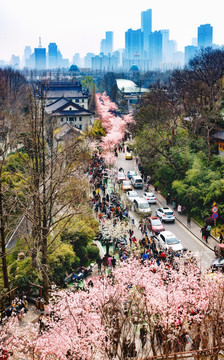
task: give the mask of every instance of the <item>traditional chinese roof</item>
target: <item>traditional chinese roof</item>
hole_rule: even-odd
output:
[[[64,123],[60,128],[58,128],[54,136],[57,141],[63,140],[64,137],[70,133],[74,133],[74,135],[79,136],[82,134],[82,131],[74,126],[68,123]]]
[[[90,115],[93,113],[69,99],[63,97],[59,99],[50,104],[45,107],[45,110],[48,114],[61,115],[61,114],[69,116],[70,115],[78,115],[76,114],[85,115]],[[72,107],[72,110],[66,109],[68,106]]]

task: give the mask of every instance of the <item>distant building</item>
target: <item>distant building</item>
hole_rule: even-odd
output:
[[[117,71],[119,67],[119,57],[115,55],[113,55],[111,56],[110,54],[107,56],[103,54],[102,54],[92,57],[91,62],[91,67],[93,71],[99,70],[100,71]]]
[[[141,29],[136,30],[128,29],[127,33],[126,31],[125,34],[125,57],[129,59],[134,59],[134,57],[137,57],[142,58],[143,54],[143,34],[141,30]]]
[[[48,68],[51,69],[56,69],[58,66],[58,48],[56,43],[49,43],[48,48]]]
[[[106,34],[106,38],[101,40],[100,52],[104,54],[105,55],[110,55],[108,54],[112,55],[113,51],[113,32],[111,31],[107,31]]]
[[[39,70],[47,69],[46,68],[46,48],[42,48],[41,42],[41,38],[39,38],[39,44],[38,48],[35,48],[34,50],[35,68]]]
[[[163,35],[161,31],[155,31],[151,33],[149,37],[149,59],[151,63],[151,69],[158,69],[161,67],[162,59],[162,51],[163,39]]]
[[[185,49],[185,65],[187,65],[191,59],[195,57],[197,53],[198,48],[196,46],[190,45],[188,46],[186,46]]]
[[[73,57],[73,64],[77,65],[79,68],[81,64],[80,54],[79,53],[75,53],[75,55]]]
[[[149,36],[152,32],[152,9],[148,9],[148,10],[141,12],[141,30],[143,34],[143,45],[144,57],[147,57],[149,52]]]
[[[20,57],[18,56],[12,55],[11,57],[10,64],[13,68],[18,69],[19,69],[20,65]]]
[[[27,60],[28,62],[32,53],[32,50],[30,46],[25,46],[23,58],[23,66],[28,67],[29,67],[27,63]]]
[[[93,53],[87,53],[85,57],[84,58],[84,67],[87,68],[91,68],[91,66],[92,58],[96,55]]]
[[[200,25],[198,28],[198,45],[199,49],[208,47],[212,46],[213,40],[213,28],[210,24],[206,24],[204,25]]]
[[[128,111],[136,105],[143,94],[149,92],[149,90],[145,88],[141,88],[136,85],[133,81],[125,79],[116,79],[116,82],[118,90],[122,96],[123,99],[127,101],[127,107]]]

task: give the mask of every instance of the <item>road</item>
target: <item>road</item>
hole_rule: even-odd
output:
[[[182,245],[189,250],[196,256],[198,261],[198,265],[203,269],[208,269],[214,257],[214,252],[210,249],[198,239],[198,237],[191,233],[187,228],[177,221],[173,224],[165,223],[165,230],[168,230],[175,234],[177,238],[181,241]],[[137,170],[136,167],[135,160],[125,160],[125,154],[120,152],[115,165],[116,169],[123,168],[126,175],[128,170]],[[152,212],[152,216],[156,216],[155,211],[162,205],[158,201],[157,204],[151,204]],[[135,219],[135,223],[139,222],[138,221],[138,216],[133,210],[131,213]],[[157,194],[157,198],[165,205],[165,202],[163,198],[160,194]],[[141,196],[145,190],[140,189],[135,189]]]

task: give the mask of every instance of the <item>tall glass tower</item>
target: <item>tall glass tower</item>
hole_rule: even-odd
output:
[[[53,69],[57,68],[57,59],[58,51],[57,44],[55,43],[50,43],[48,46],[48,67],[49,69]]]
[[[143,48],[146,56],[148,56],[149,50],[149,36],[152,32],[152,9],[148,9],[148,10],[141,12],[141,30],[143,33]]]
[[[212,46],[213,40],[213,28],[210,24],[206,24],[204,25],[200,25],[198,28],[198,45],[199,49],[201,48],[205,48],[211,46]]]

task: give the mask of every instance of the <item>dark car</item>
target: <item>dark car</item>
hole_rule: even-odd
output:
[[[158,217],[147,217],[146,219],[146,223],[149,230],[155,233],[156,235],[160,233],[160,232],[165,230],[164,226]]]

